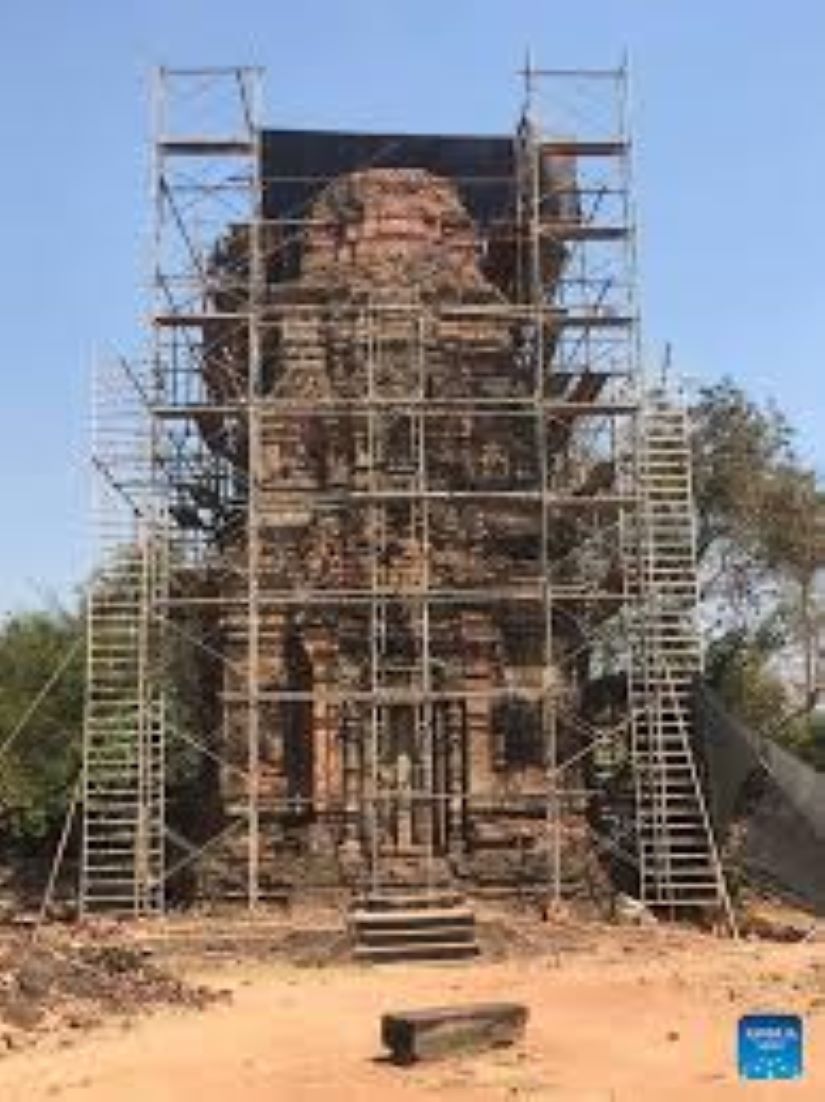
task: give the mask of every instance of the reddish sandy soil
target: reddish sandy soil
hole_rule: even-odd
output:
[[[439,1098],[446,1102],[517,1099],[574,1102],[670,1102],[739,1099],[825,1099],[825,943],[787,945],[746,941],[738,944],[663,928],[595,932],[579,945],[569,937],[559,950],[471,965],[298,968],[285,963],[236,962],[209,969],[188,964],[186,974],[233,990],[233,1000],[204,1011],[164,1010],[131,1024],[111,1022],[94,1032],[48,1036],[33,1049],[9,1053],[0,1060],[1,1102],[180,1102],[320,1102],[387,1102]],[[524,1042],[512,1048],[398,1069],[380,1058],[379,1017],[386,1010],[504,998],[526,1002],[531,1013]],[[761,1010],[803,1012],[807,1031],[807,1075],[800,1083],[745,1084],[738,1081],[734,1057],[736,1020],[741,1013]]]

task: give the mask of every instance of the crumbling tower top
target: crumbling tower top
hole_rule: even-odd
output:
[[[441,299],[471,294],[489,297],[494,290],[480,269],[482,242],[454,184],[422,169],[374,168],[342,176],[331,183],[313,205],[307,227],[301,266],[302,281],[345,285],[353,291],[368,290],[372,296],[385,292]]]

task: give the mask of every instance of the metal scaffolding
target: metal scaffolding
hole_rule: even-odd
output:
[[[693,746],[689,690],[700,669],[689,454],[685,414],[673,397],[646,389],[640,366],[626,71],[558,72],[527,68],[525,104],[508,175],[460,179],[461,194],[505,197],[488,218],[479,293],[430,294],[427,284],[335,290],[306,276],[308,249],[326,247],[337,177],[311,177],[311,200],[272,210],[272,189],[309,185],[266,155],[257,69],[163,70],[157,77],[154,177],[155,254],[152,353],[140,369],[119,365],[120,387],[101,414],[95,464],[118,524],[89,605],[90,687],[86,726],[83,905],[144,912],[163,909],[165,886],[185,869],[220,868],[225,892],[255,907],[283,885],[272,859],[305,830],[308,851],[333,854],[344,881],[379,887],[411,860],[429,885],[446,874],[472,885],[484,850],[524,837],[534,858],[530,875],[553,901],[565,895],[582,829],[605,863],[634,882],[643,901],[668,908],[716,905],[727,899]],[[212,766],[220,807],[192,837],[165,822],[163,752],[171,737],[190,745],[201,769]],[[126,452],[110,436],[125,394],[132,408],[122,426]]]

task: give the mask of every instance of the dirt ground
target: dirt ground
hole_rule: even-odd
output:
[[[500,950],[475,964],[363,967],[341,961],[324,967],[299,967],[279,959],[175,964],[185,978],[230,989],[233,997],[200,1010],[167,1006],[139,1019],[112,1018],[94,1031],[59,1030],[42,1037],[35,1047],[6,1053],[0,1061],[0,1098],[5,1102],[187,1102],[320,1102],[387,1102],[439,1098],[446,1102],[517,1099],[563,1102],[670,1102],[739,1099],[825,1099],[825,943],[818,939],[792,945],[749,940],[737,944],[679,928],[561,930],[534,925],[527,952]],[[524,1041],[512,1048],[397,1069],[381,1056],[378,1019],[387,1010],[510,998],[527,1004],[530,1016]],[[738,1080],[735,1059],[736,1022],[741,1013],[762,1011],[799,1012],[805,1017],[807,1068],[803,1082],[749,1085]]]

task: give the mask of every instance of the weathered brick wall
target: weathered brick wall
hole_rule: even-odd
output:
[[[452,184],[423,171],[373,169],[334,181],[318,199],[305,221],[300,279],[270,287],[271,319],[266,331],[265,352],[271,390],[280,397],[311,400],[364,398],[372,356],[372,385],[381,396],[410,397],[418,394],[420,354],[426,356],[428,385],[434,397],[527,395],[532,385],[517,356],[513,329],[503,315],[480,315],[470,323],[426,306],[503,303],[502,292],[483,275],[483,245]],[[416,451],[404,441],[411,424],[381,422],[383,458],[369,474],[367,418],[355,413],[332,418],[266,417],[259,464],[264,506],[261,587],[297,592],[368,587],[375,565],[369,556],[376,520],[365,506],[319,508],[318,495],[370,488],[370,477],[388,491],[409,484]],[[314,704],[264,707],[262,714],[260,789],[262,809],[288,797],[310,800],[315,813],[338,812],[328,842],[341,841],[346,830],[340,812],[362,800],[369,789],[366,708],[352,708],[346,737],[341,706],[323,704],[323,690],[369,689],[369,618],[363,609],[318,610],[309,605],[292,611],[266,611],[262,623],[262,689],[312,689]],[[470,694],[463,712],[467,794],[506,807],[506,800],[544,789],[544,766],[535,760],[506,761],[497,752],[489,702],[476,695],[491,689],[536,690],[541,675],[543,628],[535,616],[522,618],[519,655],[514,652],[494,614],[481,608],[433,616],[430,646],[449,689]],[[430,507],[428,570],[431,584],[480,588],[535,575],[537,563],[512,548],[538,536],[538,512],[522,503],[470,504],[444,499]],[[521,422],[452,413],[427,423],[427,461],[430,486],[503,488],[536,477],[537,446]],[[424,580],[425,556],[411,507],[400,503],[381,514],[384,546],[378,566],[380,585],[410,589]],[[242,611],[224,623],[229,663],[225,680],[227,754],[242,767],[246,759],[245,707],[247,643]],[[226,770],[223,779],[225,801],[230,807],[242,803],[246,784],[239,772]],[[379,328],[357,309],[371,301],[407,307],[382,316]],[[227,336],[224,353],[245,354],[242,338]],[[455,758],[448,758],[441,784],[455,776]],[[394,764],[381,763],[382,777],[392,786]],[[499,833],[517,829],[499,814]],[[407,308],[416,301],[426,308],[419,317]],[[395,627],[414,636],[413,623]]]

